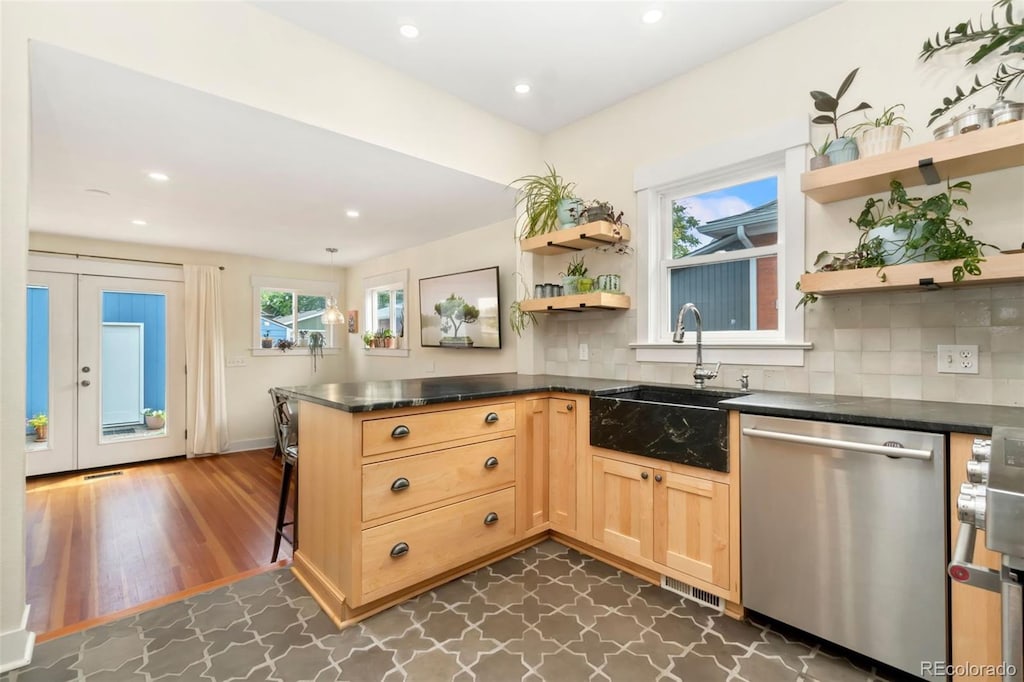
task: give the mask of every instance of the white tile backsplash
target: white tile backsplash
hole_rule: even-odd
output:
[[[808,309],[805,318],[805,337],[814,347],[804,354],[804,366],[783,368],[761,365],[723,365],[720,376],[709,385],[717,387],[738,388],[739,375],[748,372],[751,388],[835,394],[1016,405],[1024,404],[1024,286],[1015,284],[990,287],[969,287],[928,292],[883,293],[825,297]],[[622,313],[555,314],[542,317],[537,337],[544,346],[545,372],[632,381],[669,382],[691,386],[693,364],[638,363],[629,344],[636,339],[636,312]],[[936,345],[953,343],[978,344],[981,356],[978,375],[939,375],[936,368]],[[578,361],[578,343],[589,343],[591,360]],[[709,346],[704,353],[705,363],[716,363],[716,350]]]

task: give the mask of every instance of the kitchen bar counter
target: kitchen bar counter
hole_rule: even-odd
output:
[[[1015,407],[818,394],[759,391],[745,396],[724,400],[718,404],[721,408],[756,414],[938,432],[958,432],[988,436],[993,425],[1024,425],[1024,407]],[[533,393],[556,392],[589,395],[606,395],[642,385],[658,387],[658,383],[547,375],[504,374],[325,384],[289,387],[279,389],[292,397],[352,413]],[[712,383],[710,390],[721,388]]]

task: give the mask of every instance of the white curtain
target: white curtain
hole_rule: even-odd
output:
[[[187,387],[190,400],[187,452],[189,456],[222,453],[228,448],[229,440],[227,420],[221,271],[215,266],[184,265],[185,285]]]

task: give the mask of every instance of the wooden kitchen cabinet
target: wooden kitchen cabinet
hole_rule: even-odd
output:
[[[548,499],[551,525],[554,530],[571,534],[575,532],[577,527],[577,416],[579,412],[576,400],[552,398],[548,400],[548,438],[547,442],[548,460]]]
[[[602,547],[628,560],[653,559],[654,535],[653,508],[653,468],[595,455],[592,466],[593,474],[593,539]]]
[[[959,667],[969,664],[978,666],[997,665],[1001,659],[1001,599],[999,594],[950,580],[952,664]],[[974,440],[977,436],[965,434],[951,434],[950,443],[950,547],[955,546],[959,525],[957,514],[957,499],[961,484],[967,480],[966,465],[970,459]],[[985,532],[978,531],[973,562],[997,570],[1000,564],[999,555],[985,548]],[[958,676],[954,680],[1000,680],[998,676]]]
[[[729,533],[730,529],[729,488],[728,484],[655,469],[653,491],[654,545],[654,560],[670,568],[724,588],[729,589]]]
[[[549,431],[549,399],[545,398],[525,400],[526,439],[528,444],[526,485],[524,505],[526,509],[526,531],[545,525],[549,520],[549,455],[548,451]]]

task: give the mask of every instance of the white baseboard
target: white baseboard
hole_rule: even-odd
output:
[[[276,441],[272,436],[265,438],[253,439],[230,442],[228,449],[224,452],[229,453],[252,450],[270,448],[274,447]]]
[[[0,633],[0,674],[26,665],[30,663],[35,641],[35,633],[28,631],[27,627],[30,605],[25,605],[20,625],[18,629]]]

